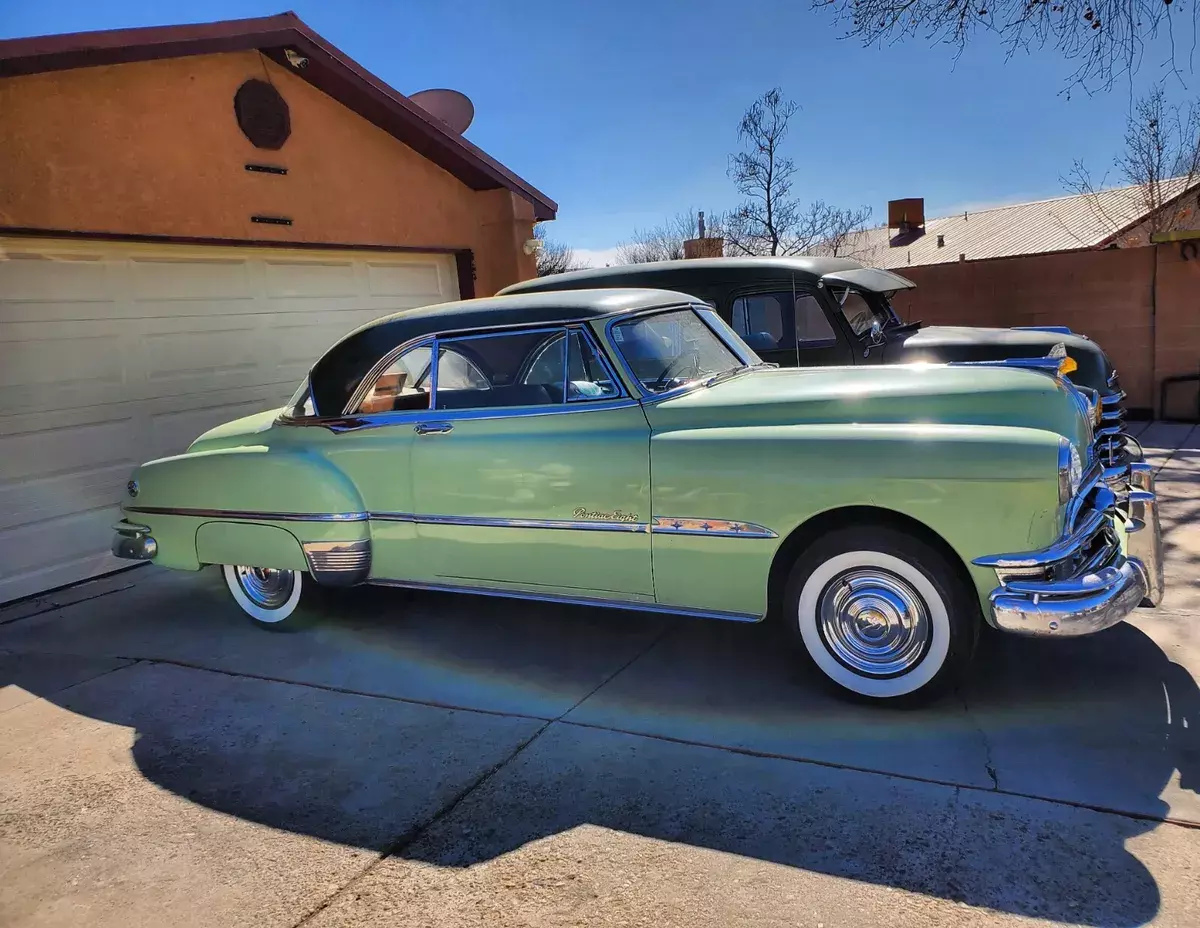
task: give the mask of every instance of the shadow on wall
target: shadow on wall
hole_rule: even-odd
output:
[[[1151,821],[1005,797],[989,792],[649,739],[556,722],[414,841],[404,838],[541,728],[541,720],[447,710],[159,664],[140,664],[47,697],[70,711],[137,730],[133,759],[148,781],[201,805],[264,825],[448,867],[468,867],[584,824],[705,848],[1018,914],[1099,926],[1142,925],[1158,912],[1159,892],[1151,873],[1124,847],[1127,840],[1156,827]],[[899,759],[932,736],[960,739],[977,750],[982,729],[999,745],[1037,729],[1037,762],[1072,775],[1070,754],[1081,720],[1109,708],[1106,730],[1132,733],[1137,747],[1112,767],[1119,790],[1155,801],[1178,767],[1184,789],[1200,790],[1200,694],[1192,677],[1138,630],[1126,624],[1084,641],[1047,643],[989,636],[977,676],[967,691],[914,714],[850,706],[830,700],[808,672],[782,653],[770,628],[686,622],[666,629],[671,669],[622,692],[608,708],[628,721],[619,728],[651,730],[676,718],[703,724],[719,716],[723,733],[751,732],[766,719],[786,734],[789,726],[847,742],[874,737]],[[416,653],[483,681],[519,677],[522,686],[564,689],[563,667],[529,661],[526,644],[543,635],[572,649],[589,649],[606,629],[621,633],[640,618],[538,604],[513,610],[501,602],[367,589],[347,593],[324,628],[304,635],[324,636],[307,669],[334,659],[339,640],[369,641],[374,658]],[[216,635],[228,649],[263,650],[280,640],[244,626],[231,607],[216,607],[216,577],[191,588],[166,585],[132,623],[185,635]],[[407,619],[423,611],[436,613],[437,625]],[[1163,712],[1163,688],[1169,691],[1173,722]],[[1035,814],[1013,815],[1013,803],[1034,809]],[[1003,788],[1005,759],[993,756]]]

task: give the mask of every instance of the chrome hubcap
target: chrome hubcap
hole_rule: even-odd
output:
[[[818,606],[818,627],[827,648],[842,664],[862,675],[876,677],[896,676],[911,669],[924,657],[930,643],[931,623],[925,602],[909,584],[899,577],[885,570],[859,568],[842,573],[833,579],[822,594]]]
[[[292,594],[295,582],[294,572],[290,570],[236,566],[235,571],[239,585],[251,602],[264,609],[277,609],[286,604]]]

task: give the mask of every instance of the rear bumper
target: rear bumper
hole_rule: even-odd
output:
[[[150,560],[157,555],[157,541],[149,534],[150,528],[143,525],[123,521],[113,526],[114,534],[111,544],[111,553],[120,558],[138,561]]]

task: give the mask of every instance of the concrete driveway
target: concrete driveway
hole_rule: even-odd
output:
[[[1159,471],[1171,585],[1164,607],[1088,640],[1043,643],[989,635],[971,685],[918,713],[868,709],[832,701],[765,627],[660,620],[612,612],[369,589],[348,593],[322,626],[300,635],[271,635],[249,627],[230,604],[215,571],[192,575],[137,569],[0,611],[0,926],[159,926],[688,925],[1000,925],[1047,920],[1095,926],[1200,925],[1200,428],[1158,423],[1142,434]]]

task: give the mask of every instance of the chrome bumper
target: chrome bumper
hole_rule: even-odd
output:
[[[1000,630],[1028,636],[1074,637],[1093,633],[1119,623],[1143,600],[1147,591],[1147,579],[1144,566],[1134,558],[1121,557],[1117,565],[1108,566],[1093,574],[1065,581],[1010,582],[993,591],[990,600],[994,625]]]
[[[1140,605],[1155,607],[1160,604],[1165,590],[1162,535],[1155,489],[1155,480],[1152,466],[1139,460],[1129,465],[1129,500],[1127,553],[1143,564],[1147,577],[1147,593]]]
[[[1030,552],[980,557],[972,563],[995,569],[1001,584],[989,595],[990,623],[1000,630],[1028,636],[1069,637],[1090,634],[1118,623],[1141,603],[1156,604],[1161,599],[1163,584],[1161,545],[1151,468],[1140,461],[1107,468],[1095,475],[1068,508],[1067,528],[1062,537],[1048,548]],[[1123,555],[1112,525],[1117,519],[1125,524],[1127,533],[1126,551]]]
[[[141,561],[153,559],[157,553],[157,544],[154,538],[149,535],[150,527],[134,523],[121,522],[113,526],[115,534],[111,544],[111,553],[120,558]]]

